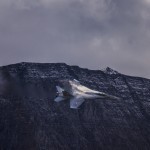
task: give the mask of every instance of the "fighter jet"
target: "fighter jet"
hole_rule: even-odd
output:
[[[57,102],[59,102],[65,100],[70,99],[70,108],[74,109],[78,109],[79,107],[85,100],[90,99],[118,99],[120,98],[110,95],[109,95],[105,93],[94,90],[91,89],[87,87],[80,84],[80,82],[75,79],[73,80],[61,80],[60,83],[62,83],[63,87],[63,88],[59,86],[56,86],[58,96],[57,94],[57,96],[54,101]]]

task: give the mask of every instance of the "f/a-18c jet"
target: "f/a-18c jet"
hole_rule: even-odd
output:
[[[56,85],[57,93],[58,94],[54,101],[56,102],[60,102],[61,101],[70,99],[70,108],[74,109],[78,109],[78,108],[85,100],[92,99],[119,99],[118,97],[107,94],[103,92],[98,92],[100,91],[93,90],[87,87],[80,84],[80,82],[75,79],[73,80],[61,80],[60,83],[61,83],[63,87],[57,86]]]

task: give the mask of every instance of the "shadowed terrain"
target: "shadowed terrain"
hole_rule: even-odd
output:
[[[109,68],[103,71],[97,70],[91,70],[80,68],[77,66],[71,66],[61,63],[51,64],[29,63],[20,63],[12,65],[0,67],[0,150],[79,150],[89,150],[93,149],[98,150],[137,150],[139,149],[146,150],[150,149],[150,80],[144,78],[127,76],[119,73]],[[54,102],[54,98],[56,97],[56,87],[61,79],[76,79],[80,81],[80,83],[92,89],[104,92],[122,98],[117,100],[104,99],[88,100],[83,103],[79,109],[75,110],[69,108],[69,101],[63,101],[59,103]]]

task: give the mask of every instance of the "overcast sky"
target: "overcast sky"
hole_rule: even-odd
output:
[[[80,67],[84,67],[92,69],[102,69],[108,66],[122,73],[150,78],[150,0],[0,0],[0,66],[24,61],[28,62],[64,62],[70,65],[79,65]]]

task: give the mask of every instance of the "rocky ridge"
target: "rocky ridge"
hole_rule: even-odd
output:
[[[108,67],[105,71],[84,69],[77,66],[69,66],[63,63],[44,64],[36,63],[27,63],[23,62],[17,64],[0,67],[0,150],[71,150],[89,150],[93,149],[98,150],[102,149],[111,150],[137,150],[139,149],[146,150],[150,149],[150,80],[143,78],[124,75]],[[69,102],[65,101],[55,104],[54,99],[56,95],[56,89],[55,87],[61,79],[77,79],[84,85],[92,89],[105,92],[109,94],[122,98],[119,100],[99,100],[87,101],[77,110],[73,110],[69,108]]]

